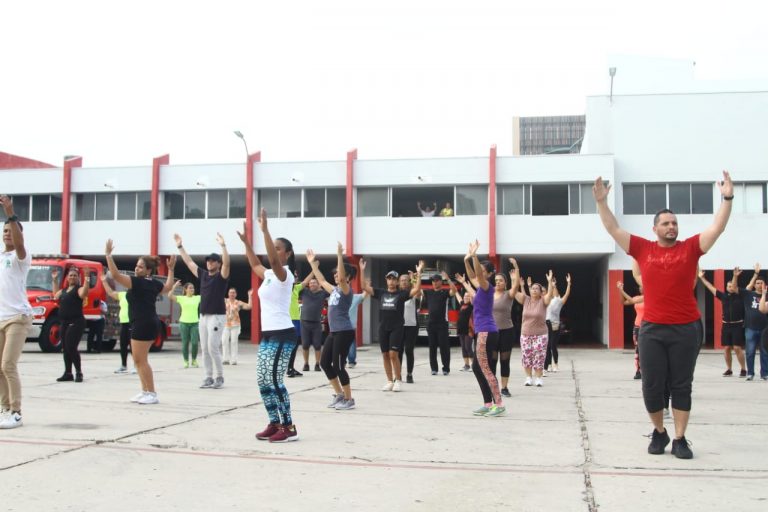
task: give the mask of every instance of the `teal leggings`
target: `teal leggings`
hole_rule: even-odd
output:
[[[190,343],[191,345],[191,351],[192,361],[197,359],[199,343],[199,337],[198,322],[194,323],[180,323],[179,325],[182,343],[182,353],[184,361],[189,361]]]

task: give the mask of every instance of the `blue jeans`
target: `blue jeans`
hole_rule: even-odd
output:
[[[746,349],[747,371],[748,375],[755,375],[754,367],[755,365],[755,356],[758,346],[760,345],[761,331],[753,329],[747,328],[745,329],[746,345]],[[763,377],[768,376],[768,352],[760,349],[760,376]]]
[[[351,364],[356,364],[356,340],[353,340],[352,344],[350,346],[348,353],[348,363]]]

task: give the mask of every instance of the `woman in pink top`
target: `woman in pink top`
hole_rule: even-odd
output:
[[[239,314],[240,310],[252,310],[252,290],[248,290],[248,302],[246,303],[237,299],[237,289],[233,287],[228,290],[228,295],[225,301],[225,326],[222,334],[223,356],[223,364],[237,365],[238,351],[238,342],[241,329],[241,323]]]
[[[617,282],[617,286],[622,296],[624,306],[634,306],[636,314],[632,334],[633,343],[635,348],[634,364],[636,372],[635,373],[634,379],[638,380],[642,378],[639,363],[638,337],[639,329],[643,319],[644,313],[644,297],[642,294],[642,286],[639,286],[640,294],[633,297],[627,294],[624,290],[624,285],[621,281]]]
[[[520,285],[522,281],[519,268],[513,258],[511,259],[516,277],[515,298],[523,307],[520,344],[521,342],[522,362],[526,375],[525,386],[534,385],[538,387],[543,387],[542,377],[548,342],[548,332],[546,322],[546,311],[554,292],[554,288],[552,284],[553,274],[551,270],[547,273],[548,288],[545,294],[542,285],[536,282],[530,286],[530,296],[526,295]],[[532,379],[535,374],[535,381]]]

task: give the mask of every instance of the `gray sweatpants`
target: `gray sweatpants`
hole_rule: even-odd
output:
[[[215,377],[223,377],[222,354],[222,335],[225,322],[225,314],[219,315],[200,315],[199,322],[200,347],[203,357],[203,365],[206,377],[213,377],[215,367]]]

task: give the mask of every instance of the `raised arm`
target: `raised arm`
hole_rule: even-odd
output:
[[[698,272],[698,278],[711,293],[716,296],[717,292],[717,290],[715,286],[708,281],[705,277],[705,273],[703,270]]]
[[[83,284],[78,290],[78,294],[81,299],[85,299],[88,295],[90,290],[90,269],[86,268],[83,268]]]
[[[469,294],[472,299],[475,295],[475,291],[471,284],[462,274],[456,273],[455,276],[456,281],[462,284],[465,293]]]
[[[484,274],[483,269],[479,260],[477,253],[480,245],[477,239],[474,242],[470,243],[469,250],[472,260],[472,267],[474,274],[473,284],[478,288],[482,288],[484,290],[488,290],[490,284]]]
[[[339,285],[344,295],[348,294],[350,290],[350,286],[347,280],[346,270],[343,259],[343,247],[341,242],[337,242],[337,271],[338,275]]]
[[[617,282],[617,287],[621,294],[623,299],[623,305],[628,306],[643,302],[643,296],[630,297],[624,290],[622,281]]]
[[[62,294],[62,290],[59,284],[60,283],[59,274],[58,270],[52,270],[51,274],[52,280],[52,291],[54,299],[58,300]]]
[[[238,236],[244,244],[247,259],[252,270],[259,278],[263,279],[265,274],[266,269],[262,264],[260,260],[255,253],[253,249],[252,243],[249,237],[246,223],[244,221],[243,226],[243,232],[237,231]]]
[[[264,242],[270,267],[278,280],[282,282],[286,280],[287,274],[280,261],[273,241],[268,229],[268,222],[266,209],[262,208],[259,215],[258,223],[264,237]]]
[[[247,303],[240,301],[238,301],[239,304],[242,310],[251,310],[253,306],[252,300],[253,290],[249,288],[248,293],[248,301]]]
[[[374,295],[374,289],[373,289],[371,281],[369,279],[365,279],[367,280],[362,281],[361,287],[363,291],[363,293],[367,293],[370,297]]]
[[[334,286],[327,281],[322,273],[319,268],[319,263],[316,258],[315,252],[311,249],[307,249],[306,253],[308,262],[312,270],[313,275],[323,289],[330,294],[334,291]]]
[[[733,184],[729,172],[725,170],[723,172],[723,180],[716,183],[722,197],[722,201],[714,218],[714,222],[700,234],[699,241],[701,251],[705,253],[709,251],[719,237],[724,231],[728,222],[731,213],[733,200]]]
[[[192,259],[187,252],[183,246],[182,238],[178,233],[174,233],[173,237],[180,256],[182,257],[182,261],[186,264],[191,273],[196,277],[198,277],[198,266]]]
[[[410,291],[410,297],[414,297],[421,294],[421,277],[423,269],[425,265],[424,260],[419,260],[418,264],[416,267],[415,277],[413,280],[413,286]]]
[[[108,282],[107,274],[103,273],[101,277],[102,285],[104,288],[107,295],[114,300],[119,301],[120,298],[118,293],[112,289]]]
[[[553,270],[552,272],[551,268],[546,275],[547,282],[548,284],[546,293],[543,298],[545,305],[549,305],[554,294],[555,283],[553,282],[554,278]]]
[[[14,211],[12,198],[7,195],[0,195],[0,203],[4,210],[6,217],[8,220],[7,225],[9,228],[11,240],[18,259],[21,260],[25,259],[27,254],[25,249],[23,233],[20,228]]]
[[[566,279],[567,285],[565,293],[562,297],[562,303],[564,306],[570,296],[572,280],[571,277],[569,273],[566,274]]]
[[[472,266],[472,257],[471,252],[467,252],[464,258],[465,270],[467,278],[467,282],[471,283],[472,286],[477,287],[477,283],[476,276],[474,270]]]
[[[112,254],[114,247],[112,239],[108,239],[105,248],[105,255],[109,271],[115,281],[127,289],[132,289],[132,282],[129,276],[121,273],[117,267],[113,259]]]
[[[221,248],[222,264],[220,272],[221,272],[221,277],[228,280],[230,273],[230,256],[227,250],[226,244],[221,234],[217,232],[216,241],[220,246]]]
[[[596,201],[598,212],[604,227],[609,234],[625,252],[629,252],[630,238],[630,234],[620,227],[619,223],[607,204],[607,197],[612,185],[605,186],[600,176],[595,181],[593,187],[593,195]]]
[[[754,267],[754,272],[752,277],[746,288],[748,290],[753,290],[757,279],[759,275],[761,268],[759,263],[756,263]]]
[[[165,284],[160,294],[167,294],[174,286],[175,281],[174,274],[175,265],[177,260],[177,255],[171,255],[166,261],[168,272]]]
[[[510,257],[509,261],[512,267],[509,273],[510,277],[510,282],[509,297],[516,300],[516,293],[519,286],[518,280],[519,278],[519,269],[517,261],[514,257]]]
[[[454,283],[450,278],[450,276],[444,270],[441,274],[441,275],[444,281],[447,281],[450,289],[449,294],[452,297],[456,296],[457,292],[457,289]]]
[[[182,281],[178,280],[177,279],[174,283],[173,287],[166,294],[169,299],[173,302],[177,302],[177,299],[174,293],[176,288],[180,286]]]

